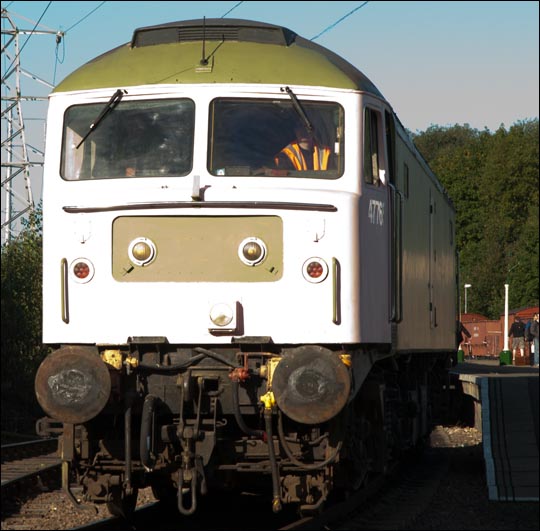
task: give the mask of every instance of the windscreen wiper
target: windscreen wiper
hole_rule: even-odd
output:
[[[122,89],[118,89],[113,95],[100,113],[94,121],[90,124],[88,132],[84,136],[76,147],[77,150],[81,145],[92,132],[96,129],[100,122],[104,119],[107,114],[113,110],[127,92]]]
[[[294,93],[290,88],[291,87],[286,86],[281,88],[281,91],[285,91],[288,94],[292,101],[294,108],[302,120],[307,129],[308,133],[314,133],[314,128],[309,119],[305,111]]]

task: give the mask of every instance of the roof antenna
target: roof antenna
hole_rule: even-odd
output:
[[[206,27],[205,22],[205,17],[203,17],[203,31],[202,50],[202,58],[200,62],[201,65],[207,65],[208,63],[208,61],[205,55],[205,31]]]

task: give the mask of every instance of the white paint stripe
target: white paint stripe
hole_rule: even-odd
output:
[[[486,480],[488,488],[489,500],[499,500],[499,495],[496,481],[495,468],[493,458],[491,431],[490,409],[489,390],[489,378],[483,377],[477,380],[480,390],[482,409],[482,426],[483,448],[486,472]]]

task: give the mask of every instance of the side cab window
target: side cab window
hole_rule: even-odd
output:
[[[385,130],[383,125],[381,112],[371,107],[366,106],[364,110],[364,118],[363,151],[364,155],[363,159],[364,181],[369,184],[377,186],[385,185],[387,181],[387,174],[385,166],[384,145],[385,144],[383,134]]]

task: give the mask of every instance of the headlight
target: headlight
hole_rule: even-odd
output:
[[[232,308],[227,304],[223,303],[213,305],[210,311],[210,319],[215,326],[220,327],[224,327],[228,325],[233,321],[234,317],[234,312]]]
[[[221,302],[210,305],[208,327],[209,332],[213,334],[229,334],[237,330],[238,322],[239,303],[235,301],[229,301],[228,303]]]
[[[155,258],[157,253],[155,244],[150,239],[143,237],[135,238],[129,245],[128,250],[128,255],[130,259],[135,265],[143,267],[149,265]]]
[[[239,246],[238,251],[238,256],[243,263],[250,266],[255,266],[263,262],[267,253],[267,249],[265,243],[260,239],[256,237],[250,237],[243,240]]]

